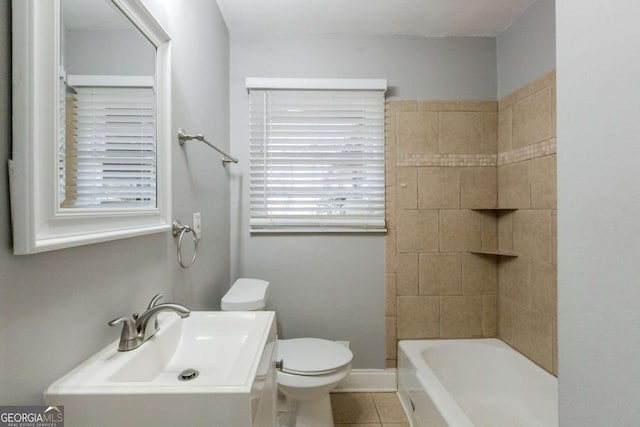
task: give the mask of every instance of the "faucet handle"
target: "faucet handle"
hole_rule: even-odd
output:
[[[156,294],[151,300],[149,304],[148,305],[147,309],[149,309],[155,306],[160,299],[164,297],[164,294]]]
[[[122,336],[123,339],[131,339],[137,335],[137,330],[135,324],[135,320],[131,317],[125,316],[109,321],[108,325],[112,327],[123,325]]]
[[[132,346],[132,342],[138,339],[138,333],[137,329],[136,322],[133,318],[128,316],[124,316],[113,320],[107,323],[108,325],[113,327],[117,326],[122,325],[122,328],[119,346],[119,351],[126,351],[136,347]]]

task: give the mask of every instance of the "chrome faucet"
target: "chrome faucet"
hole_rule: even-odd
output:
[[[120,340],[118,347],[118,351],[128,351],[137,348],[154,335],[159,329],[158,325],[157,314],[162,311],[173,311],[182,318],[186,318],[190,315],[191,311],[185,307],[174,303],[166,303],[158,304],[158,302],[164,295],[158,294],[153,297],[148,306],[146,311],[141,314],[135,313],[131,316],[126,316],[115,319],[109,322],[109,326],[115,326],[122,325],[122,330]]]

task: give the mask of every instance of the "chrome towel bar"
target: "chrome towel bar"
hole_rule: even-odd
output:
[[[197,140],[202,142],[215,150],[223,156],[222,161],[223,166],[226,166],[227,163],[237,163],[240,161],[234,157],[227,154],[212,144],[207,141],[202,134],[194,134],[196,135],[186,133],[181,127],[178,131],[178,142],[182,147],[186,141],[193,140]]]

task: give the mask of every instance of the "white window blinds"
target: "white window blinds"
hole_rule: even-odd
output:
[[[385,227],[384,94],[383,90],[316,90],[250,89],[250,225],[252,231],[383,231]]]
[[[60,157],[66,161],[60,168],[65,178],[61,193],[62,207],[156,207],[156,121],[155,94],[152,87],[77,87],[67,102],[67,118],[66,143],[60,145]]]

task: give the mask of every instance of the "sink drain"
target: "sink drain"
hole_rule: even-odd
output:
[[[187,381],[192,380],[199,376],[199,372],[195,369],[191,368],[187,369],[183,371],[178,375],[178,379],[181,381]]]

